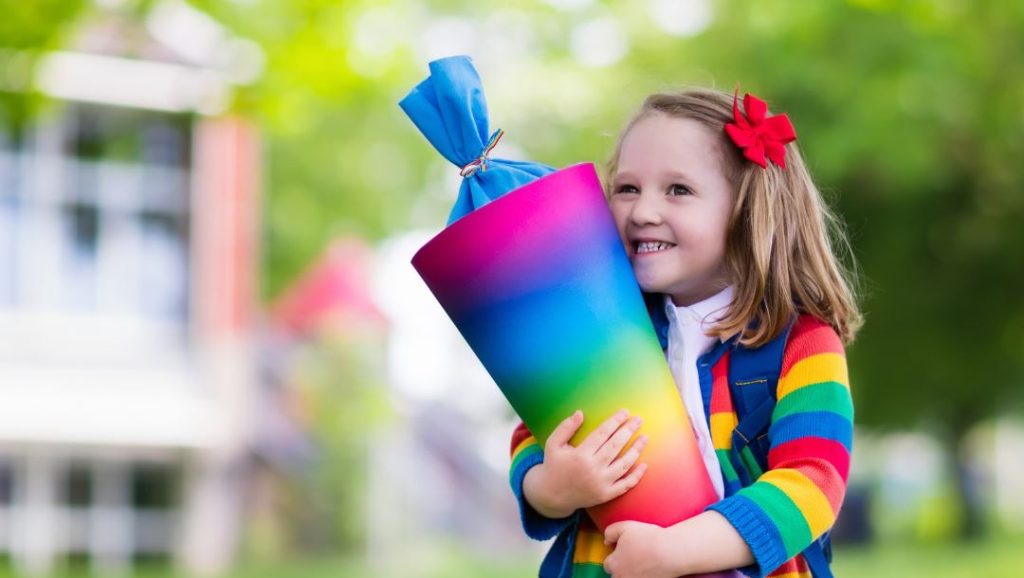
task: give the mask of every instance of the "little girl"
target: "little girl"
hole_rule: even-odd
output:
[[[822,545],[839,512],[845,491],[852,440],[853,413],[843,346],[851,341],[861,321],[848,275],[833,253],[832,241],[849,248],[811,179],[795,142],[796,134],[786,115],[768,116],[764,102],[747,94],[741,107],[736,96],[703,88],[649,96],[623,131],[609,165],[606,186],[611,210],[659,334],[719,500],[695,517],[666,528],[637,522],[616,522],[600,533],[582,509],[609,501],[637,485],[645,470],[641,455],[647,438],[636,435],[642,424],[623,408],[574,447],[568,442],[584,420],[579,411],[565,419],[542,448],[522,423],[513,434],[511,480],[527,535],[540,540],[558,536],[541,567],[540,578],[581,577],[654,578],[723,571],[735,575],[803,577],[829,575]],[[745,411],[730,387],[730,353],[759,350],[780,343],[781,365],[767,429],[752,442],[736,429]],[[766,456],[760,468],[750,451],[759,445]]]

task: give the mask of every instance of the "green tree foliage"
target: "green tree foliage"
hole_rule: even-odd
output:
[[[17,0],[0,0],[0,93],[0,130],[7,132],[9,138],[18,138],[21,126],[31,117],[38,107],[39,100],[32,90],[31,79],[38,55],[45,49],[57,46],[66,31],[77,19],[83,11],[84,2],[80,0],[43,0],[28,2]]]
[[[1024,15],[1019,5],[957,2],[864,2],[856,3],[816,3],[795,20],[780,18],[764,42],[742,28],[736,36],[746,45],[728,60],[791,112],[802,131],[803,148],[823,185],[839,193],[839,207],[847,218],[867,281],[867,325],[851,353],[860,420],[875,424],[914,425],[925,415],[944,424],[956,438],[979,419],[997,412],[1019,390],[1024,349],[1024,308],[1017,297],[1024,291],[1024,237],[1018,223],[1024,215],[1024,199],[1018,191],[1023,176],[1018,159],[1024,151],[1019,106],[1024,90],[1021,62],[1024,47],[1017,39],[1024,30]]]

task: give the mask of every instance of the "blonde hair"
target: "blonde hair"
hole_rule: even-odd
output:
[[[845,343],[851,343],[862,322],[855,293],[855,262],[841,222],[828,207],[813,182],[795,142],[785,146],[785,170],[770,161],[767,170],[746,159],[725,133],[723,125],[733,121],[733,95],[710,89],[697,88],[648,96],[622,132],[607,166],[605,183],[607,196],[615,175],[624,137],[639,120],[658,113],[698,121],[720,137],[718,146],[725,175],[737,195],[728,225],[725,265],[735,290],[728,314],[712,328],[711,335],[726,339],[738,334],[740,343],[753,347],[764,344],[781,333],[795,314],[809,314],[830,325]],[[850,265],[845,266],[833,251],[838,248]]]

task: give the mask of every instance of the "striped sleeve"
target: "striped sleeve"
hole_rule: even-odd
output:
[[[801,552],[833,526],[845,495],[852,445],[853,408],[845,356],[841,341],[831,327],[809,316],[803,316],[796,325],[787,344],[777,388],[777,400],[768,434],[769,443],[768,470],[752,484],[710,507],[728,518],[751,548],[756,561],[755,575],[765,575]]]
[[[546,540],[558,534],[576,520],[579,511],[567,517],[556,519],[548,518],[539,513],[527,502],[523,493],[523,481],[528,470],[543,461],[543,449],[524,423],[520,422],[513,432],[511,443],[510,483],[519,507],[521,523],[528,537],[538,540]]]

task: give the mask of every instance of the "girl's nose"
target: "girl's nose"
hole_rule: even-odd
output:
[[[630,217],[635,225],[643,225],[660,224],[662,219],[661,215],[661,211],[658,200],[655,195],[645,195],[641,193],[633,204]]]

